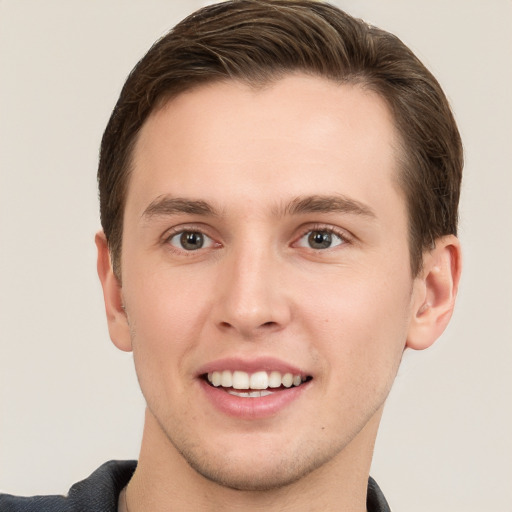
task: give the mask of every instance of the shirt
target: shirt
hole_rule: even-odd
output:
[[[117,461],[113,460],[102,465],[87,478],[75,484],[71,487],[67,496],[60,496],[56,495],[46,496],[20,497],[7,494],[0,494],[0,512],[117,512],[119,495],[122,489],[127,485],[133,474],[137,465],[137,461]],[[370,477],[368,482],[367,507],[368,512],[390,512],[390,509],[377,483]]]

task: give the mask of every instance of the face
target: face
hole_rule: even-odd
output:
[[[405,201],[396,183],[396,136],[389,110],[379,97],[356,86],[338,85],[323,79],[294,75],[257,90],[235,81],[205,86],[180,95],[148,119],[136,144],[124,219],[121,292],[128,328],[117,344],[132,347],[139,381],[147,403],[153,438],[159,440],[161,451],[178,454],[205,477],[237,489],[262,489],[285,484],[343,459],[357,440],[374,438],[383,403],[396,373],[406,341],[416,298],[415,281],[410,274]]]

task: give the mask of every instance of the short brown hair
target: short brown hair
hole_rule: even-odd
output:
[[[101,221],[109,246],[116,275],[120,278],[123,215],[131,168],[131,156],[138,133],[150,113],[178,94],[204,83],[233,79],[256,85],[268,83],[290,72],[302,72],[341,83],[356,83],[379,94],[388,103],[401,139],[399,184],[404,193],[408,211],[411,270],[415,277],[421,268],[423,251],[433,247],[437,238],[457,232],[458,208],[463,161],[462,146],[459,133],[447,100],[438,82],[412,52],[395,36],[352,17],[332,5],[312,0],[234,0],[206,7],[189,16],[154,44],[129,75],[102,138],[98,174]]]

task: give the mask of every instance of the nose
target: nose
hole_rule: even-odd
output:
[[[215,319],[219,329],[236,333],[246,339],[252,339],[262,335],[282,330],[289,322],[291,318],[291,302],[287,294],[287,288],[284,283],[283,265],[278,256],[274,254],[267,248],[256,249],[252,247],[243,251],[232,251],[231,256],[225,259],[222,264],[222,270],[219,275]]]

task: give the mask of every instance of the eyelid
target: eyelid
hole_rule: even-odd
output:
[[[339,227],[328,224],[312,223],[301,227],[298,235],[292,245],[297,244],[304,236],[313,231],[324,231],[332,234],[338,237],[343,241],[342,245],[353,243],[355,237],[350,233],[346,230]],[[318,249],[311,248],[311,250],[317,251]],[[326,251],[330,249],[324,249],[321,251]]]
[[[206,226],[201,224],[181,224],[183,225],[174,226],[163,233],[161,239],[161,243],[168,246],[172,250],[185,254],[192,255],[190,254],[201,252],[202,249],[208,249],[220,247],[223,245],[215,239],[217,238],[212,234],[210,229]],[[194,251],[190,251],[171,245],[170,242],[174,237],[185,232],[194,232],[199,233],[212,242],[208,247],[203,247]]]
[[[196,231],[184,230],[185,231],[178,232],[168,237],[167,242],[173,247],[179,250],[184,250],[187,252],[192,252],[173,244],[172,241],[180,237],[185,233],[195,233],[200,234],[203,239],[204,245],[194,250],[195,251],[202,249],[207,249],[211,247],[215,244],[214,240],[206,234]]]

